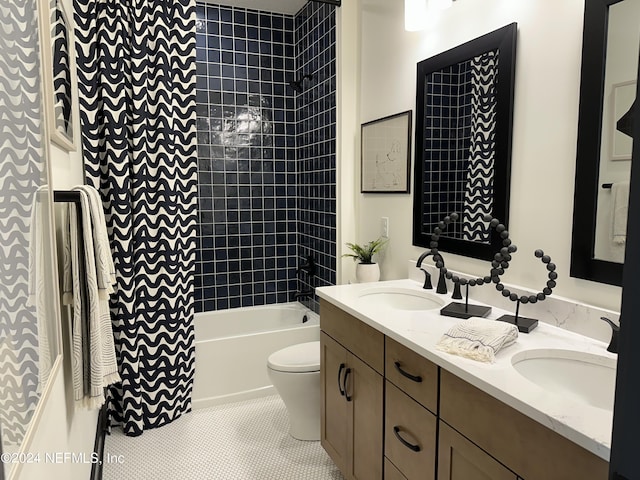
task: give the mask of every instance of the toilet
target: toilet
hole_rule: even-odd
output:
[[[267,364],[269,378],[281,397],[287,409],[289,420],[289,433],[294,439],[315,441],[320,440],[320,341],[315,341],[290,346],[277,351],[270,355]]]

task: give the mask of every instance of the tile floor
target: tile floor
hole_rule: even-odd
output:
[[[344,480],[340,473],[318,442],[297,441],[287,434],[288,421],[285,407],[278,395],[196,410],[161,428],[146,431],[140,437],[126,437],[118,427],[106,438],[103,480],[307,480]]]

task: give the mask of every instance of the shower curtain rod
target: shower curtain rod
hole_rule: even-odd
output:
[[[322,3],[332,5],[339,7],[341,6],[341,0],[309,0],[318,3]]]

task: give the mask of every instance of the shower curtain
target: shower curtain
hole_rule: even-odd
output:
[[[196,240],[197,174],[195,111],[195,0],[74,0],[74,10],[82,145],[87,181],[101,192],[106,213],[112,250],[117,272],[117,292],[111,296],[111,308],[117,354],[122,382],[111,389],[107,403],[112,424],[121,424],[125,433],[133,436],[170,422],[191,409],[191,395],[194,370],[193,285]]]

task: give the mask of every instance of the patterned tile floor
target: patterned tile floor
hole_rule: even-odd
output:
[[[103,475],[104,480],[308,480],[344,480],[340,473],[318,442],[306,442],[293,439],[287,434],[288,422],[285,406],[277,395],[196,410],[161,428],[147,431],[138,437],[126,437],[118,427],[106,439]]]

